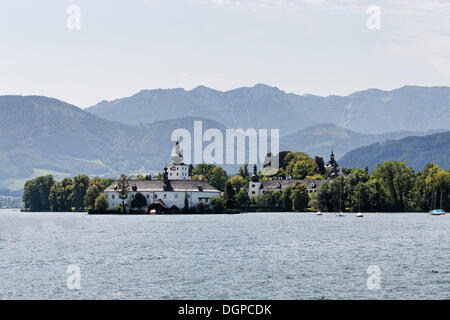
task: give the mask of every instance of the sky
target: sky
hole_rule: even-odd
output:
[[[0,2],[0,94],[43,95],[57,98],[83,108],[93,105],[103,100],[111,100],[132,95],[144,89],[169,88],[183,88],[189,90],[201,85],[222,91],[263,83],[297,94],[344,95],[370,88],[390,90],[407,85],[436,86],[450,86],[450,0],[160,0],[133,0],[123,1],[101,0],[16,0]],[[380,10],[367,12],[370,6],[377,6]]]

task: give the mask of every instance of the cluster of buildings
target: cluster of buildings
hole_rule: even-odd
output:
[[[126,206],[130,206],[132,200],[138,192],[144,195],[150,210],[155,210],[158,212],[179,212],[185,205],[185,199],[187,199],[189,207],[195,206],[200,201],[208,205],[211,197],[219,196],[221,192],[206,182],[201,180],[191,180],[189,172],[189,166],[183,163],[183,157],[179,151],[179,146],[177,141],[176,148],[176,153],[172,158],[172,162],[164,166],[163,180],[130,180],[127,198],[125,201]],[[119,197],[119,192],[117,182],[114,182],[112,185],[105,189],[104,193],[108,201],[109,209],[113,209],[117,206],[122,204],[122,201]]]
[[[280,191],[289,186],[294,186],[298,183],[305,185],[308,193],[316,193],[320,185],[325,180],[317,179],[312,180],[302,179],[295,179],[291,177],[284,179],[277,178],[265,180],[260,179],[258,175],[256,166],[254,166],[252,175],[249,184],[248,193],[249,197],[260,196],[265,192],[272,191]],[[281,152],[274,157],[268,157],[264,162],[265,167],[265,172],[274,173],[278,170],[279,164],[284,162],[284,158],[288,152]],[[331,151],[330,159],[325,166],[325,169],[329,169],[331,171],[330,178],[331,179],[344,175],[343,168],[339,166],[334,156],[334,152]]]
[[[164,167],[163,180],[152,179],[148,180],[128,180],[129,188],[125,204],[128,207],[135,196],[138,192],[144,195],[149,209],[159,212],[180,212],[185,206],[186,200],[189,207],[193,207],[200,201],[207,205],[210,203],[210,198],[219,196],[221,192],[206,182],[201,180],[192,180],[189,171],[189,166],[183,163],[183,157],[180,153],[178,141],[175,147],[175,155],[171,157],[172,161]],[[282,179],[276,178],[265,180],[260,179],[257,173],[256,164],[253,169],[253,173],[249,182],[248,193],[249,197],[260,196],[265,192],[271,191],[282,190],[288,186],[294,186],[298,183],[306,185],[307,193],[316,193],[323,180],[301,180],[290,178]],[[117,181],[105,189],[104,193],[108,201],[109,209],[113,209],[117,206],[122,204],[122,200],[119,196],[118,182]],[[339,166],[334,158],[334,153],[332,152],[326,167],[332,171],[330,179],[344,174],[341,167]],[[282,161],[279,156],[284,157],[287,153],[280,153],[276,159],[277,162]],[[266,162],[270,166],[271,162]]]

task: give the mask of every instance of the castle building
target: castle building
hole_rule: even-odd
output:
[[[251,198],[257,196],[261,196],[264,192],[273,191],[280,191],[289,186],[294,186],[298,183],[304,184],[306,187],[308,193],[313,193],[317,192],[318,188],[323,180],[317,180],[295,179],[281,179],[261,180],[257,173],[257,169],[256,164],[253,168],[253,173],[251,177],[251,181],[249,182],[248,195]]]
[[[191,180],[189,173],[189,166],[183,163],[183,157],[179,151],[179,145],[177,141],[175,148],[175,154],[171,157],[172,163],[167,164],[164,169],[163,180],[128,180],[129,192],[125,203],[128,209],[132,200],[138,192],[142,193],[146,199],[148,207],[156,207],[159,211],[172,212],[179,212],[185,205],[185,198],[187,197],[189,207],[196,206],[199,201],[209,205],[211,197],[216,197],[220,195],[220,191],[210,185],[206,181],[196,180]],[[116,181],[105,189],[104,193],[108,201],[109,209],[113,209],[117,206],[122,204],[122,200],[119,198],[118,181]]]

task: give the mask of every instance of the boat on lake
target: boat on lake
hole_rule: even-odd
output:
[[[440,208],[433,209],[433,207],[436,207],[436,199],[437,195],[435,192],[432,196],[432,200],[431,209],[429,212],[430,215],[436,215],[434,216],[441,215],[445,215],[445,211],[441,208],[443,208],[443,194],[442,189],[441,187],[440,200]]]

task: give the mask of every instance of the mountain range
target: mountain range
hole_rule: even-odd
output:
[[[349,127],[363,127],[361,123],[369,121],[363,109],[370,109],[378,98],[389,94],[379,90],[369,90],[346,97],[297,96],[266,85],[258,85],[252,88],[242,88],[222,93],[202,86],[188,92],[182,89],[164,90],[145,90],[131,97],[109,102],[104,101],[93,107],[84,110],[59,100],[41,96],[0,96],[0,194],[7,194],[14,190],[21,192],[24,181],[36,175],[52,174],[57,178],[80,173],[103,176],[160,171],[168,161],[173,144],[171,134],[175,129],[184,128],[192,132],[194,120],[203,120],[203,131],[213,127],[224,133],[226,128],[281,128],[280,150],[303,151],[313,156],[319,155],[327,159],[332,148],[338,159],[342,157],[342,163],[350,166],[365,166],[365,161],[372,156],[363,150],[348,157],[344,155],[354,149],[371,144],[396,139],[439,132],[439,128],[449,129],[449,87],[424,88],[418,87],[406,87],[388,93],[405,108],[411,104],[411,110],[419,110],[420,101],[430,100],[430,111],[422,104],[421,116],[409,112],[397,113],[400,107],[392,107],[395,111],[390,112],[386,105],[379,107],[388,113],[384,118],[397,117],[398,128],[402,128],[414,118],[420,119],[412,130],[387,130],[381,133],[369,133],[376,130],[363,130],[359,132]],[[350,99],[356,108],[341,107],[342,101],[330,103],[325,101]],[[331,118],[345,124],[345,128],[326,120]],[[423,157],[414,164],[422,167],[427,158]],[[407,92],[416,92],[417,99],[408,96]],[[421,144],[420,148],[426,151],[431,145]],[[372,123],[381,122],[372,113]],[[229,165],[228,170],[234,173],[236,168]],[[318,117],[320,107],[323,113],[323,118]],[[302,104],[293,103],[302,100]]]
[[[356,167],[365,168],[366,160],[370,170],[375,169],[377,164],[386,161],[391,160],[406,161],[408,165],[417,170],[422,170],[427,162],[432,162],[443,168],[450,169],[450,132],[444,132],[421,137],[413,136],[398,140],[390,140],[369,145],[358,148],[347,153],[339,162],[340,165],[350,168]]]
[[[223,92],[201,86],[189,91],[182,89],[169,89],[143,90],[132,96],[111,101],[103,101],[85,110],[105,119],[121,122],[132,125],[189,116],[211,118],[230,128],[279,128],[282,135],[286,135],[316,124],[329,123],[362,133],[383,133],[393,131],[420,131],[432,129],[443,129],[450,130],[450,87],[429,87],[407,86],[391,91],[383,91],[376,88],[353,93],[347,96],[332,96],[324,97],[313,95],[296,95],[262,84],[251,87],[245,87]]]

